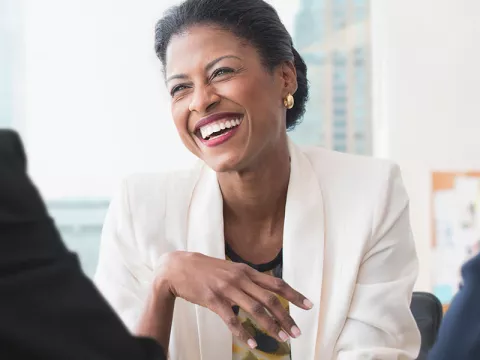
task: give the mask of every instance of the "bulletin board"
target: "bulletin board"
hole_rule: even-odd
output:
[[[446,308],[462,284],[461,271],[461,266],[470,258],[480,252],[480,172],[433,172],[432,177],[432,270],[433,291]]]

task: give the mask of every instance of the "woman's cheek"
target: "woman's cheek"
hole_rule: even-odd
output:
[[[175,126],[178,134],[182,142],[189,151],[198,156],[198,148],[192,134],[188,129],[189,110],[186,112],[182,110],[176,109],[172,105],[172,114]]]
[[[171,106],[171,112],[174,123],[179,133],[186,132],[188,132],[188,116],[189,118],[188,112],[188,107],[187,110],[184,109],[181,103],[177,102],[173,102]]]

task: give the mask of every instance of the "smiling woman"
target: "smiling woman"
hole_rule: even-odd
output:
[[[248,4],[241,2],[236,4],[228,14],[204,12],[198,11],[193,19],[188,20],[193,23],[188,27],[182,12],[173,11],[158,23],[156,31],[156,51],[164,66],[167,86],[172,97],[172,114],[180,136],[187,148],[217,171],[241,170],[237,167],[249,167],[260,152],[276,153],[275,147],[280,139],[285,150],[287,142],[285,128],[293,129],[304,112],[308,93],[305,64],[293,47],[291,38],[280,21],[275,22],[263,14],[275,12],[269,5],[263,4],[249,19],[245,19],[243,26],[224,25],[236,24],[239,17],[248,10]],[[296,106],[286,111],[282,100],[295,94]],[[230,152],[217,147],[228,140]],[[261,31],[268,26],[270,31]],[[225,123],[225,129],[220,128]]]
[[[308,94],[307,69],[274,9],[262,0],[188,0],[166,12],[156,27],[155,48],[164,70],[164,79],[171,96],[171,110],[177,131],[186,148],[199,158],[199,166],[184,172],[132,176],[126,180],[119,194],[112,202],[104,228],[96,282],[128,326],[142,335],[156,337],[169,352],[172,359],[208,359],[261,360],[377,358],[414,359],[419,351],[419,333],[409,308],[411,294],[417,273],[417,261],[409,224],[408,201],[397,166],[387,162],[332,152],[319,148],[301,149],[288,139],[287,130],[296,126],[304,112]]]

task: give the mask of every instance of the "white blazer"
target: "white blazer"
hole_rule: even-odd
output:
[[[417,258],[409,221],[408,200],[398,167],[386,161],[338,153],[319,148],[301,149],[290,142],[291,170],[285,213],[283,255],[283,278],[292,286],[314,302],[314,310],[306,311],[290,306],[290,312],[304,334],[291,342],[292,360],[400,359],[415,359],[420,349],[420,335],[409,308],[413,286],[418,272]],[[136,327],[162,254],[178,250],[197,252],[221,259],[225,259],[222,199],[215,173],[205,165],[200,164],[195,169],[183,172],[133,176],[125,180],[118,196],[113,199],[103,230],[99,263],[95,281],[101,291],[131,330]],[[179,299],[176,303],[169,356],[173,360],[224,360],[232,358],[232,335],[218,316],[206,309]]]

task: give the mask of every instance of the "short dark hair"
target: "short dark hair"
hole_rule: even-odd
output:
[[[187,0],[182,3],[167,10],[163,18],[158,21],[155,30],[155,50],[164,67],[166,62],[166,50],[172,36],[180,33],[191,26],[203,24],[213,24],[230,31],[240,38],[246,40],[256,48],[266,67],[270,71],[285,61],[292,61],[295,65],[297,76],[298,88],[295,94],[295,106],[287,111],[286,128],[291,131],[300,121],[305,112],[306,101],[308,100],[308,92],[307,67],[303,59],[293,46],[291,37],[279,17],[275,9],[263,0]]]

